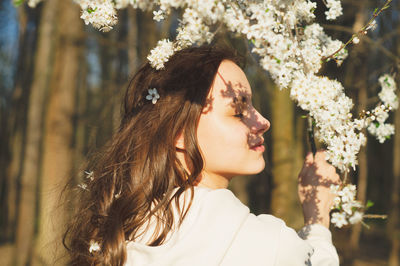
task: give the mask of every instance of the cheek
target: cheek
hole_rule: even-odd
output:
[[[199,144],[204,153],[218,153],[222,152],[229,153],[230,149],[242,147],[247,147],[248,143],[248,129],[244,124],[229,118],[219,119],[213,117],[209,117],[205,116],[200,119],[198,128],[197,133]]]

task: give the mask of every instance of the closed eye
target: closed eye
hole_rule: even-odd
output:
[[[239,114],[235,114],[234,117],[243,118],[244,117],[243,113],[237,113]]]

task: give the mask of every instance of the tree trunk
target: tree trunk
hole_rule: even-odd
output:
[[[295,140],[293,151],[294,160],[293,165],[293,177],[296,187],[295,193],[297,198],[297,179],[296,178],[300,172],[302,168],[304,162],[305,156],[305,151],[310,151],[310,145],[308,141],[307,136],[305,133],[307,128],[307,120],[303,118],[298,112],[296,112],[295,121],[295,135],[294,142]],[[302,214],[302,207],[299,200],[297,199],[293,202],[293,207],[297,212],[296,216],[293,218],[292,227],[298,230],[304,226],[304,220]]]
[[[295,173],[294,164],[295,163],[294,148],[295,141],[294,140],[295,131],[294,124],[294,108],[293,101],[289,98],[290,92],[288,89],[280,91],[278,88],[274,88],[271,103],[272,119],[271,123],[272,145],[272,167],[273,183],[271,203],[271,212],[278,217],[283,219],[288,225],[293,227],[303,222],[303,218],[301,208],[299,208],[299,202],[297,194],[297,173]]]
[[[150,12],[143,12],[137,9],[137,13],[138,37],[138,52],[139,58],[141,63],[145,62],[146,58],[151,50],[156,46],[158,39],[158,35],[156,22],[152,20],[153,14]]]
[[[399,260],[400,261],[399,255],[400,251],[400,237],[399,214],[399,207],[400,201],[399,197],[400,185],[400,128],[400,108],[398,108],[395,113],[395,130],[394,141],[393,164],[393,181],[391,195],[391,211],[389,214],[388,224],[387,227],[388,235],[391,240],[391,249],[388,262],[390,266],[400,266]],[[398,98],[400,97],[400,93],[398,93]]]
[[[138,29],[137,16],[137,12],[136,10],[132,8],[128,8],[128,31],[127,35],[128,51],[128,57],[129,63],[128,61],[129,70],[128,72],[132,75],[137,68],[139,64],[138,51]]]
[[[364,204],[366,203],[368,172],[367,151],[366,147],[361,147],[358,157],[358,173],[357,196],[357,200]],[[358,81],[361,83],[359,88],[358,95],[358,113],[361,113],[362,110],[366,110],[368,98],[367,94],[366,81],[365,77],[367,77],[367,66],[361,66],[361,72],[360,77],[362,78]],[[350,248],[353,258],[354,256],[354,252],[357,252],[359,249],[359,241],[362,231],[362,225],[359,223],[352,227],[350,239]],[[363,130],[363,134],[367,134],[366,130]]]
[[[0,162],[5,163],[0,168],[5,170],[4,181],[6,182],[5,195],[6,198],[4,207],[1,214],[2,218],[7,218],[6,223],[2,229],[2,235],[4,231],[4,240],[9,241],[14,241],[17,221],[18,182],[21,177],[26,128],[27,113],[27,109],[29,98],[29,89],[33,71],[34,50],[36,37],[36,32],[27,28],[28,21],[32,23],[38,13],[25,8],[20,8],[18,11],[19,37],[17,71],[18,75],[15,76],[15,86],[10,100],[11,104],[10,110],[5,114],[6,118],[6,127],[1,127],[4,129],[1,141],[1,147],[7,149],[6,153],[2,152],[2,156],[6,155],[6,158],[0,158]]]
[[[391,211],[388,216],[387,233],[391,242],[391,248],[388,262],[388,266],[400,266],[400,221],[399,217],[400,207],[399,208],[400,202],[400,163],[399,165],[400,159],[400,107],[395,111],[395,115],[394,122],[395,130],[393,152],[393,179],[391,195]],[[400,99],[400,79],[397,75],[397,99]],[[397,56],[400,56],[400,38],[398,35],[397,40]]]
[[[348,64],[350,64],[351,72],[347,73],[347,77],[351,81],[346,83],[348,87],[356,85],[358,89],[358,100],[357,113],[361,113],[362,111],[367,109],[368,96],[367,89],[368,64],[361,62],[358,60],[354,60]],[[366,147],[361,147],[358,157],[358,171],[357,194],[357,199],[364,204],[366,202],[368,170],[367,155],[367,151]],[[349,252],[344,257],[354,260],[354,253],[359,251],[359,241],[362,231],[362,224],[356,224],[351,228],[350,243],[350,249],[346,250]],[[365,11],[362,7],[356,15],[356,18],[353,27],[353,31],[356,32],[360,30],[365,23]],[[361,43],[356,46],[354,52],[357,58],[361,55],[365,55],[365,44]],[[354,75],[355,71],[359,72],[359,75]],[[360,58],[366,58],[363,60],[368,60],[368,58],[364,56]],[[363,130],[363,134],[367,134],[366,130]]]
[[[54,59],[54,68],[48,100],[48,108],[46,112],[42,173],[40,181],[39,222],[34,265],[60,265],[62,261],[61,257],[62,253],[61,243],[65,220],[67,216],[64,212],[64,206],[60,205],[60,194],[67,181],[73,173],[73,160],[74,152],[73,145],[76,91],[78,82],[82,51],[84,46],[83,35],[83,24],[79,17],[79,6],[70,1],[59,1],[57,12],[56,53]]]
[[[21,177],[21,194],[18,209],[18,220],[16,228],[16,243],[14,253],[13,265],[24,266],[27,264],[32,253],[36,214],[37,192],[37,181],[40,170],[41,154],[41,147],[43,127],[43,115],[45,103],[44,101],[51,73],[52,66],[51,61],[53,50],[53,35],[58,1],[54,0],[49,0],[44,3],[41,20],[39,28],[38,43],[35,60],[34,72],[29,101],[27,120],[26,135],[25,153]]]

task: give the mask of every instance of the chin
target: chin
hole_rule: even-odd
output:
[[[260,164],[260,166],[256,173],[257,174],[264,170],[266,165],[265,161],[263,158],[262,161]]]
[[[265,164],[266,166],[264,159],[262,160],[258,163],[249,168],[247,172],[243,174],[254,175],[252,174],[257,174],[264,170],[265,168]]]

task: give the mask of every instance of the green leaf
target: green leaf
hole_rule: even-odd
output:
[[[281,62],[281,60],[277,58],[275,58],[276,61],[279,65]]]
[[[390,87],[391,85],[389,82],[387,76],[384,80],[384,81],[386,84],[386,85]]]
[[[374,123],[377,129],[378,127],[379,129],[380,123],[379,122],[374,122]]]
[[[269,12],[270,9],[268,7],[265,11],[266,13]]]
[[[373,14],[377,14],[376,13],[378,10],[378,8],[375,8]]]
[[[368,200],[366,204],[366,208],[370,208],[370,207],[374,206],[374,202],[373,202],[370,200]]]
[[[24,3],[25,0],[14,0],[13,2],[16,7],[17,7]]]
[[[307,118],[307,115],[302,115],[301,118]]]
[[[97,10],[97,6],[95,9],[87,8],[87,12],[90,14],[96,11]]]
[[[385,139],[389,139],[388,140],[392,138],[390,137],[392,136],[389,135],[385,136]]]

